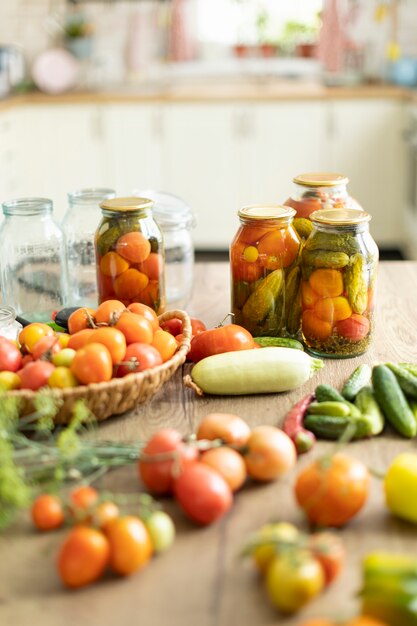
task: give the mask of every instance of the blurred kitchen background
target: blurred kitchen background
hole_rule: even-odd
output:
[[[349,191],[374,218],[370,229],[386,257],[417,259],[417,0],[77,0],[0,0],[0,201],[23,196],[42,196],[53,199],[56,218],[61,220],[67,208],[67,193],[85,187],[109,187],[126,196],[139,189],[163,190],[184,198],[197,217],[193,237],[197,252],[224,256],[238,224],[237,208],[252,203],[283,203],[292,192],[292,177],[303,172],[337,171],[350,177]]]

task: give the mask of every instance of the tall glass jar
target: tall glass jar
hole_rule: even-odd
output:
[[[16,312],[12,307],[4,305],[0,305],[0,337],[4,337],[11,340],[16,340],[19,333],[22,328],[22,324],[16,320]]]
[[[94,244],[94,236],[101,217],[99,205],[103,200],[116,197],[115,191],[107,188],[88,188],[68,193],[68,208],[63,220],[62,225],[66,239],[68,270],[68,294],[67,301],[72,306],[80,306],[97,307],[97,300],[96,270]]]
[[[192,293],[194,270],[194,250],[191,231],[195,224],[195,217],[189,205],[182,199],[172,194],[150,190],[140,192],[134,191],[134,195],[150,198],[154,201],[153,214],[162,231],[164,240],[167,304],[170,308],[185,307],[189,301]]]
[[[241,225],[232,242],[230,250],[231,278],[231,304],[235,323],[243,326],[255,336],[294,336],[298,333],[300,325],[300,296],[299,289],[301,273],[299,264],[300,240],[292,225],[295,212],[292,208],[277,205],[247,206],[238,212]]]
[[[150,306],[158,313],[164,312],[165,304],[165,266],[162,233],[152,214],[153,202],[149,199],[134,197],[108,199],[100,203],[102,218],[95,236],[95,245],[99,302],[111,299],[121,300],[126,306],[134,302],[141,302]]]
[[[312,213],[310,217],[314,229],[304,247],[301,255],[302,273],[301,293],[302,313],[302,333],[305,342],[310,351],[319,356],[346,358],[360,355],[368,349],[372,336],[374,324],[375,289],[378,258],[378,249],[369,231],[370,214],[352,209],[327,209]]]
[[[66,254],[64,234],[53,218],[53,204],[51,200],[42,198],[23,198],[2,203],[2,207],[5,218],[0,229],[0,263],[1,285],[4,304],[12,306],[19,315],[31,321],[50,321],[52,310],[63,307],[67,286]]]
[[[341,174],[329,173],[305,173],[297,176],[293,179],[294,187],[291,196],[286,200],[284,204],[290,206],[296,210],[296,218],[309,218],[310,214],[317,210],[333,208],[349,208],[362,210],[362,207],[352,198],[348,195],[347,186],[349,179],[345,176]]]

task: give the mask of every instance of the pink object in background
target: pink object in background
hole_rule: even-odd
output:
[[[139,72],[147,68],[154,59],[156,54],[157,26],[156,10],[154,5],[145,4],[136,9],[130,17],[129,21],[127,42],[126,49],[126,65],[128,70],[132,72]]]
[[[172,61],[188,61],[195,58],[196,48],[196,42],[193,34],[192,19],[192,6],[188,0],[172,0],[171,21],[169,39],[169,56]]]
[[[325,0],[322,16],[322,25],[320,33],[317,54],[318,58],[322,61],[324,69],[328,72],[336,73],[344,70],[344,60],[346,37],[339,4],[339,0]]]
[[[55,48],[44,51],[38,56],[34,62],[31,70],[33,81],[40,90],[50,94],[59,94],[72,89],[76,86],[80,71],[79,64],[73,55],[65,49]]]

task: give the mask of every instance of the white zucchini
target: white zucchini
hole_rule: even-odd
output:
[[[297,388],[311,378],[315,372],[324,365],[322,360],[313,358],[304,352],[290,348],[276,347],[269,347],[260,349],[230,352],[207,357],[198,362],[191,371],[191,379],[204,393],[216,395],[240,395],[283,392]]]

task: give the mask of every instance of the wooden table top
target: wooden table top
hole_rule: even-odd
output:
[[[174,502],[167,499],[162,502],[177,524],[177,541],[170,551],[156,558],[142,571],[126,579],[109,578],[75,593],[62,589],[54,568],[55,555],[66,531],[40,535],[33,531],[26,517],[0,537],[0,626],[106,626],[136,624],[152,626],[229,626],[267,626],[278,623],[284,626],[294,626],[311,616],[349,617],[358,609],[356,595],[361,583],[361,557],[373,549],[402,552],[416,551],[416,528],[391,518],[384,506],[382,485],[374,478],[369,501],[363,510],[341,533],[347,547],[347,564],[341,577],[323,594],[297,616],[290,618],[280,617],[271,606],[251,563],[239,560],[238,553],[249,534],[268,521],[282,519],[306,529],[302,513],[294,503],[293,486],[296,473],[305,465],[328,449],[331,444],[320,441],[313,451],[300,459],[295,470],[280,480],[270,484],[248,486],[236,496],[234,506],[225,519],[207,528],[199,528],[186,521]],[[368,353],[356,359],[326,361],[326,366],[301,389],[284,394],[231,398],[196,398],[190,390],[183,388],[181,372],[171,379],[150,403],[129,414],[109,420],[100,426],[98,436],[103,439],[126,440],[146,438],[162,427],[169,426],[189,434],[204,415],[213,411],[234,412],[245,418],[250,425],[269,424],[278,425],[291,405],[322,381],[338,386],[360,362],[417,361],[417,290],[417,262],[385,262],[380,264],[376,332],[374,341]],[[229,310],[229,281],[227,263],[197,264],[194,296],[188,310],[193,316],[200,317],[209,325],[217,324]],[[349,444],[349,452],[376,469],[383,471],[398,452],[415,449],[415,442],[402,440],[391,432],[377,438]],[[138,483],[135,466],[116,471],[104,480],[105,487],[115,490],[137,491]]]

